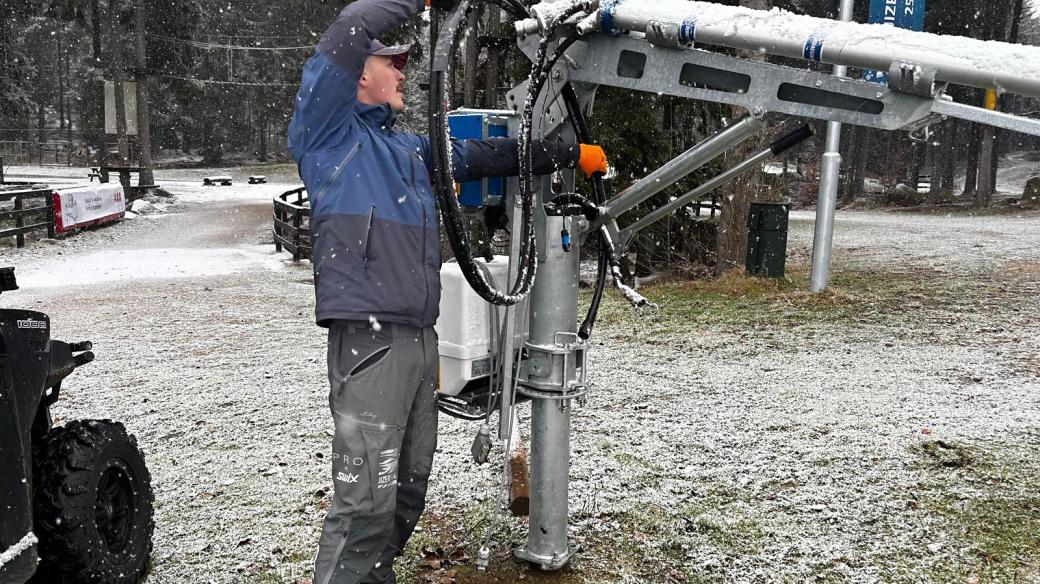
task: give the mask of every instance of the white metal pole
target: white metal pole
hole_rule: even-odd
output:
[[[837,194],[841,165],[840,144],[842,123],[828,122],[826,142],[826,150],[823,156],[818,198],[811,271],[810,292],[821,293],[828,287],[833,237],[834,214],[836,210]],[[839,17],[841,21],[850,22],[853,16],[853,0],[841,0],[840,13]],[[834,65],[834,76],[844,77],[847,73],[847,67],[842,65]]]

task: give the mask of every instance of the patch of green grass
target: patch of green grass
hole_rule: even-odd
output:
[[[664,472],[663,468],[645,459],[626,452],[618,452],[613,454],[617,461],[621,463],[632,479],[628,482],[630,486],[638,489],[655,488],[659,486]]]
[[[936,467],[953,468],[962,468],[971,465],[975,460],[972,449],[966,446],[942,440],[930,440],[921,443],[921,449],[929,464]]]
[[[615,292],[606,294],[599,313],[599,322],[612,330],[631,327],[633,333],[651,332],[655,335],[686,332],[694,328],[709,326],[746,328],[782,326],[786,328],[829,323],[852,323],[873,324],[909,318],[922,307],[938,307],[962,294],[961,283],[949,281],[930,271],[911,273],[879,271],[845,266],[835,271],[829,289],[820,295],[809,293],[809,273],[806,266],[789,269],[787,277],[776,279],[752,278],[738,272],[731,272],[712,280],[666,281],[641,288],[641,293],[660,307],[656,315],[642,318],[634,316],[631,306]],[[592,294],[587,290],[582,298],[587,303]]]
[[[585,554],[596,555],[607,553],[620,571],[627,574],[647,576],[646,582],[681,581],[690,583],[719,581],[718,575],[704,572],[703,568],[691,565],[690,553],[702,554],[706,550],[712,550],[719,555],[729,557],[753,554],[765,537],[763,526],[746,512],[741,504],[742,496],[735,492],[723,491],[699,497],[694,501],[676,506],[644,505],[624,512],[612,518],[620,525],[618,531],[607,534],[589,534],[592,544]],[[666,581],[664,574],[671,574],[673,578]]]
[[[920,508],[940,522],[942,549],[936,553],[924,552],[925,558],[917,557],[913,562],[927,566],[928,579],[934,581],[1023,582],[1040,581],[1040,495],[1036,488],[1040,473],[1034,450],[1028,444],[1004,443],[991,445],[975,444],[968,445],[944,440],[928,440],[914,448],[920,459],[918,468],[923,474],[922,495],[918,497]],[[894,566],[911,563],[909,558],[897,559]]]
[[[926,509],[945,518],[952,529],[956,544],[970,549],[957,562],[936,564],[933,569],[937,580],[948,581],[974,577],[983,582],[1015,582],[1036,581],[1040,576],[1040,496],[1012,498],[988,497],[963,501],[952,497],[935,498],[926,502]]]
[[[271,571],[263,571],[254,576],[256,584],[283,584],[284,580],[276,573]]]

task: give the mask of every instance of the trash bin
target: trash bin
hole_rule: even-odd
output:
[[[760,203],[751,203],[748,218],[748,244],[746,260],[746,272],[751,276],[776,278],[783,277],[785,272],[787,235],[790,205],[786,204]]]

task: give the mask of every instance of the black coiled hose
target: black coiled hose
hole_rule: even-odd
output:
[[[521,202],[521,247],[518,262],[517,279],[507,293],[500,292],[491,286],[478,269],[470,248],[463,221],[461,208],[454,192],[447,118],[449,103],[446,80],[455,46],[466,22],[465,17],[471,9],[470,0],[463,0],[445,19],[431,59],[429,120],[433,173],[433,187],[439,202],[447,236],[464,276],[473,289],[486,301],[499,305],[514,305],[531,291],[537,270],[537,257],[535,245],[533,180],[531,150],[531,120],[534,106],[552,67],[566,48],[562,44],[547,62],[548,49],[556,24],[551,25],[544,35],[532,68],[531,81],[524,110],[525,124],[519,140],[520,152]],[[560,16],[555,22],[559,23],[580,11],[583,7],[576,5]]]

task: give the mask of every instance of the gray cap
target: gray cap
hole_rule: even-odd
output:
[[[403,45],[387,46],[377,39],[374,39],[370,46],[369,55],[384,56],[391,57],[394,65],[397,69],[403,69],[408,61],[409,53],[411,49],[411,45]]]

